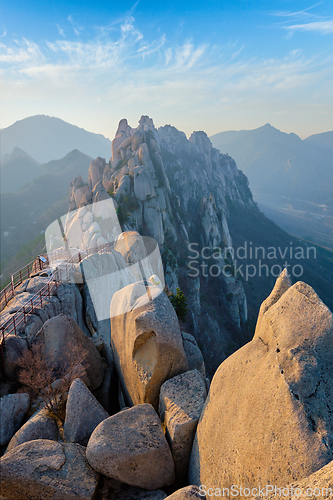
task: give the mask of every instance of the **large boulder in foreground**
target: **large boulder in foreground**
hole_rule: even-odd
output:
[[[281,492],[281,496],[287,497],[290,500],[294,500],[307,497],[326,499],[333,495],[333,461],[321,469],[308,477],[284,487]],[[254,498],[265,498],[268,500],[276,499],[279,492],[275,492],[274,486],[265,487],[264,493],[260,496]]]
[[[142,404],[120,412],[100,423],[93,432],[88,443],[86,453],[88,461],[93,468],[104,475],[133,486],[153,490],[172,484],[174,477],[174,465],[170,449],[165,439],[159,418],[152,406],[148,404]]]
[[[142,403],[151,403],[157,410],[160,387],[164,381],[187,370],[187,360],[183,345],[177,317],[172,305],[166,295],[156,285],[146,286],[143,281],[127,286],[115,294],[111,302],[111,344],[114,354],[115,364],[121,383],[125,401],[130,406]]]
[[[59,500],[90,500],[94,497],[99,475],[91,469],[86,460],[84,447],[74,443],[62,444],[54,441],[38,439],[21,444],[5,454],[0,460],[1,464],[1,495],[8,500],[24,499],[29,500],[42,500],[46,499]]]
[[[104,375],[104,371],[101,357],[92,340],[86,336],[73,318],[63,314],[57,316],[46,321],[41,329],[35,338],[38,341],[43,342],[45,354],[50,364],[57,369],[63,368],[64,364],[64,360],[68,360],[79,350],[83,350],[87,353],[82,363],[88,377],[90,385],[89,386],[92,391],[101,385]]]
[[[266,306],[261,311],[253,340],[235,353],[222,363],[214,376],[206,403],[198,427],[191,455],[190,470],[190,482],[216,488],[226,488],[236,484],[251,488],[259,485],[275,485],[280,487],[311,475],[333,459],[333,319],[331,311],[325,306],[310,286],[300,282],[288,288],[285,277],[281,276],[273,292],[273,300],[265,299]]]

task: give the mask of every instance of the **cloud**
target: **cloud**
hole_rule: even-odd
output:
[[[103,103],[103,109],[118,110],[123,114],[138,108],[143,114],[154,108],[168,112],[173,109],[185,116],[201,111],[200,116],[207,112],[215,114],[226,107],[247,110],[260,101],[271,107],[273,102],[278,101],[277,109],[282,109],[285,102],[293,96],[299,98],[305,93],[311,98],[311,94],[323,90],[324,82],[332,81],[333,72],[332,57],[321,53],[308,58],[298,48],[280,58],[248,57],[245,47],[236,40],[223,44],[197,43],[191,39],[176,42],[165,34],[153,37],[150,31],[146,33],[138,29],[132,15],[110,28],[104,29],[103,36],[99,29],[96,36],[83,40],[79,38],[50,40],[37,44],[28,40],[0,42],[0,59],[3,63],[2,77],[4,93],[3,98],[17,102],[54,103],[70,103],[70,110],[77,106],[82,110]],[[330,95],[331,90],[325,87],[321,99]]]
[[[7,34],[7,32],[5,28],[4,31],[2,35],[0,36],[1,38],[6,36]]]
[[[73,30],[76,35],[79,36],[83,30],[83,28],[82,27],[78,27],[76,23],[74,21],[71,15],[69,15],[67,19],[71,24],[73,26]]]
[[[285,18],[292,17],[299,17],[312,16],[313,14],[308,12],[323,3],[321,1],[307,8],[297,11],[292,12],[290,11],[280,11],[272,13],[272,15],[280,17],[287,17]]]
[[[323,34],[329,34],[333,33],[333,20],[329,20],[325,21],[316,21],[304,24],[301,24],[291,25],[284,28],[292,32],[298,31],[302,31],[319,32]]]
[[[65,37],[65,34],[63,28],[61,28],[57,23],[56,26],[58,30],[59,35],[63,37]]]
[[[271,13],[271,15],[285,19],[280,24],[284,30],[289,31],[289,38],[296,31],[318,32],[322,34],[329,34],[333,33],[333,19],[319,15],[312,11],[323,2],[319,2],[305,9],[298,11],[282,11]],[[299,21],[296,24],[295,21]],[[289,23],[293,22],[293,24]]]
[[[10,66],[17,68],[17,64],[21,64],[23,67],[27,64],[39,65],[44,60],[44,56],[41,49],[38,44],[37,44],[24,38],[20,41],[14,40],[12,45],[0,43],[0,62],[6,63]]]
[[[120,28],[124,36],[131,35],[137,38],[135,39],[137,40],[141,40],[143,39],[143,35],[140,31],[135,28],[134,23],[134,18],[132,17],[127,17],[123,23],[124,24],[121,24]]]

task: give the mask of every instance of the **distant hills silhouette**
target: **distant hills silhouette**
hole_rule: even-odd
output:
[[[42,115],[36,115],[18,121],[6,128],[2,129],[0,133],[1,139],[1,156],[11,154],[14,148],[18,147],[40,163],[44,163],[52,160],[56,160],[62,158],[72,150],[76,149],[89,156],[94,158],[98,156],[104,157],[108,161],[111,154],[111,141],[102,135],[89,132],[83,129],[68,123],[58,118]]]
[[[325,203],[333,208],[333,131],[313,135],[304,140],[293,133],[288,134],[281,131],[268,124],[253,130],[230,131],[222,132],[214,135],[210,138],[214,146],[224,153],[228,152],[235,160],[238,166],[248,177],[253,194],[281,196],[299,199],[321,204]]]

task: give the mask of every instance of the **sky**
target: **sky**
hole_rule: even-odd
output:
[[[254,129],[268,123],[285,132],[294,132],[302,138],[333,129],[333,0],[312,1],[222,0],[162,1],[138,0],[105,1],[17,0],[0,0],[0,127],[4,128],[25,117],[41,114],[58,117],[68,122],[112,139],[120,119],[127,118],[131,126],[135,127],[142,114],[152,117],[156,126],[171,124],[189,135],[195,130],[203,130],[209,135],[228,130]]]

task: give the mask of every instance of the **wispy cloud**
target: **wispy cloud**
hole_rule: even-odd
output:
[[[322,3],[322,1],[306,8],[298,11],[277,11],[272,13],[272,15],[280,17],[287,17],[285,18],[292,17],[301,17],[313,15],[313,14],[309,12],[311,11]]]
[[[71,15],[69,15],[67,19],[71,24],[73,28],[74,33],[78,36],[80,35],[83,30],[83,27],[79,27],[74,21]]]
[[[58,30],[59,35],[63,37],[65,37],[64,29],[62,28],[57,24],[56,25],[56,26]]]
[[[329,34],[333,33],[333,20],[329,20],[325,21],[314,21],[309,23],[301,24],[296,24],[285,27],[285,29],[286,29],[292,32],[299,31],[304,31],[319,32],[323,34]]]
[[[6,36],[7,32],[5,28],[4,31],[2,35],[0,36],[1,38]]]
[[[153,106],[166,110],[175,109],[192,114],[194,109],[213,113],[226,106],[236,106],[240,109],[246,109],[257,100],[266,100],[268,104],[279,98],[283,103],[289,95],[317,92],[323,82],[331,81],[333,77],[333,56],[321,54],[307,56],[299,49],[277,58],[249,57],[243,44],[236,40],[224,44],[196,43],[192,38],[176,42],[159,32],[155,37],[137,27],[132,15],[110,28],[105,29],[102,36],[99,30],[94,38],[86,40],[74,37],[58,39],[37,44],[27,39],[0,42],[0,61],[4,62],[1,77],[4,83],[4,99],[24,99],[36,102],[70,102],[72,107],[75,103],[82,108],[102,102],[113,109],[132,109],[136,107],[145,112]]]
[[[333,18],[325,17],[316,13],[314,9],[323,3],[319,2],[305,9],[297,11],[280,11],[271,13],[271,15],[281,18],[280,24],[284,30],[288,31],[290,37],[291,35],[297,31],[317,32],[323,34],[329,34],[333,33]]]
[[[20,41],[14,39],[12,44],[0,43],[0,61],[8,64],[10,68],[9,71],[17,69],[18,62],[23,67],[28,64],[39,65],[45,60],[43,53],[39,45],[24,38]]]

